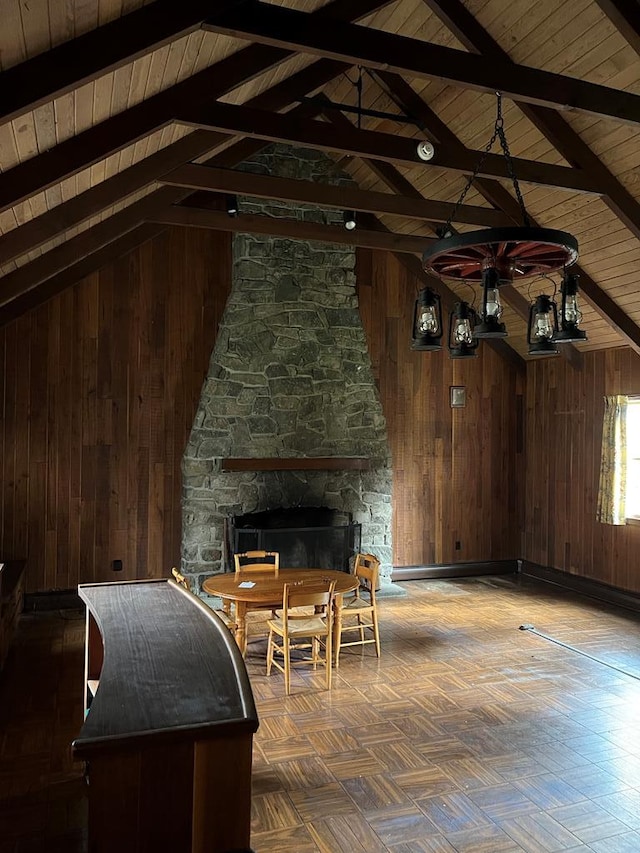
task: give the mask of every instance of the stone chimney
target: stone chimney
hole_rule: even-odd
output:
[[[225,518],[279,507],[322,506],[349,512],[362,527],[361,550],[376,554],[381,561],[381,586],[390,585],[392,562],[391,519],[392,479],[385,420],[371,369],[367,345],[358,310],[355,286],[355,253],[352,247],[240,233],[233,238],[233,281],[183,462],[183,524],[182,567],[199,588],[204,577],[224,570]],[[333,162],[319,152],[272,146],[241,168],[246,171],[335,184],[349,183]],[[328,458],[365,458],[369,464],[366,470],[263,470],[259,470],[226,471],[223,460],[298,459]],[[342,223],[342,212],[241,197],[240,212],[336,224]]]

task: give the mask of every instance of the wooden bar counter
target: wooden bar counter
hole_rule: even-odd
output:
[[[89,791],[89,853],[149,853],[164,850],[176,853],[219,853],[250,848],[251,765],[252,737],[259,723],[244,662],[233,638],[211,610],[196,597],[169,580],[79,585],[79,593],[87,606],[85,722],[73,746],[74,757],[87,762]]]

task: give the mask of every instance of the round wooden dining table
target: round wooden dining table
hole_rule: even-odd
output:
[[[285,584],[324,579],[335,580],[334,618],[333,633],[334,639],[338,637],[341,626],[341,609],[343,595],[356,589],[360,580],[353,574],[341,571],[310,568],[302,569],[281,569],[276,577],[270,573],[225,573],[212,576],[203,581],[202,590],[209,595],[220,597],[225,602],[235,603],[236,640],[244,657],[246,650],[247,640],[246,625],[246,615],[249,610],[281,609]],[[241,586],[250,582],[253,586]]]

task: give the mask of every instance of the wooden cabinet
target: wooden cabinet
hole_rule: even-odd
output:
[[[73,746],[74,756],[87,762],[89,793],[89,853],[171,851],[175,853],[219,853],[250,848],[251,764],[252,739],[259,723],[244,662],[233,638],[211,610],[197,598],[169,580],[79,586],[79,594],[88,607],[85,679],[85,722]]]

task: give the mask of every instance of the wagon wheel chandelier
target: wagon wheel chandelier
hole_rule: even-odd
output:
[[[574,236],[564,231],[533,226],[527,213],[504,130],[501,95],[498,91],[496,120],[493,133],[442,230],[443,237],[435,242],[423,255],[423,270],[440,278],[482,286],[482,304],[478,313],[464,301],[457,303],[450,318],[448,347],[452,358],[463,358],[475,356],[479,339],[503,337],[507,335],[506,327],[500,320],[502,312],[498,287],[532,277],[549,277],[552,273],[563,272],[561,312],[559,318],[554,300],[545,296],[539,297],[531,304],[528,327],[529,354],[544,355],[557,353],[557,343],[585,340],[587,335],[577,327],[581,316],[577,306],[577,276],[568,274],[567,268],[578,259],[578,243]],[[497,138],[500,144],[522,216],[523,225],[485,229],[454,235],[451,224]],[[412,349],[432,351],[441,349],[442,325],[440,298],[432,289],[426,287],[418,297],[414,314]]]

